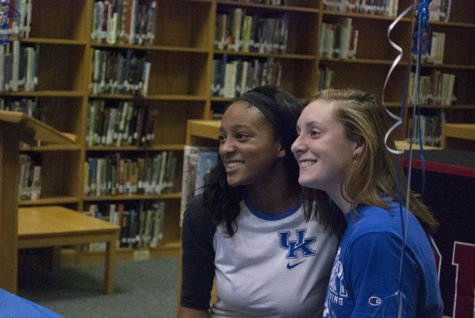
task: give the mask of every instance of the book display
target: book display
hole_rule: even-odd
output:
[[[181,234],[179,229],[181,172],[187,119],[202,119],[209,114],[207,83],[209,74],[210,56],[209,51],[212,10],[212,1],[178,1],[171,0],[149,1],[128,0],[112,1],[83,0],[64,2],[47,1],[10,1],[12,6],[26,6],[11,8],[7,42],[0,51],[0,109],[22,111],[43,121],[59,130],[76,134],[79,138],[78,145],[55,145],[44,143],[24,145],[21,150],[21,187],[18,193],[21,206],[61,205],[120,225],[119,253],[131,256],[134,249],[150,249],[150,258],[177,253]],[[103,250],[103,244],[88,245],[85,250]]]
[[[56,145],[41,143],[21,147],[24,190],[19,190],[20,206],[63,205],[122,225],[120,244],[124,253],[143,248],[150,249],[151,257],[176,254],[180,245],[180,225],[184,155],[188,120],[217,118],[225,105],[251,87],[267,84],[279,85],[300,98],[306,98],[319,89],[327,87],[343,88],[353,87],[379,94],[390,66],[397,54],[388,42],[387,29],[397,15],[416,1],[284,0],[277,1],[185,0],[80,0],[74,1],[14,1],[18,6],[11,19],[5,42],[0,48],[0,108],[25,112],[61,131],[76,134],[80,139],[78,145]],[[475,114],[475,96],[470,88],[475,76],[474,44],[475,28],[475,4],[472,0],[434,1],[437,12],[430,22],[429,44],[431,49],[423,61],[422,113],[432,134],[428,142],[435,145],[440,141],[440,130],[435,127],[444,123],[473,121]],[[392,75],[385,96],[387,106],[399,115],[405,84],[411,101],[414,84],[414,59],[406,53]],[[391,33],[391,39],[406,51],[410,52],[415,21],[411,13],[402,19]],[[400,139],[408,138],[408,125],[397,132]]]
[[[151,255],[178,251],[180,238],[179,225],[181,173],[187,119],[202,118],[206,111],[207,93],[204,89],[208,70],[209,21],[203,18],[211,15],[211,1],[150,1],[124,0],[120,1],[90,1],[92,12],[90,43],[91,56],[86,127],[84,173],[84,210],[91,214],[121,226],[119,246],[126,250],[149,249]]]

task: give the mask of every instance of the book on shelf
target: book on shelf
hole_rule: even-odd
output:
[[[143,202],[125,203],[121,202],[113,203],[91,203],[83,213],[85,214],[120,226],[119,237],[117,243],[118,247],[130,248],[159,247],[163,242],[163,237],[165,213],[165,202],[161,201],[155,201],[153,202]],[[89,244],[89,251],[105,251],[105,244]]]
[[[157,2],[155,1],[127,0],[117,1],[109,1],[95,1],[93,7],[91,40],[96,43],[119,44],[149,45],[153,44],[155,38]]]
[[[227,50],[239,52],[276,53],[286,53],[287,49],[288,33],[288,20],[289,18],[287,14],[281,14],[275,17],[269,17],[258,13],[248,14],[245,9],[237,8],[228,13],[218,13],[216,21],[215,48],[219,50]]]
[[[454,93],[456,74],[444,73],[439,70],[433,70],[428,73],[421,75],[418,82],[415,81],[415,73],[411,72],[409,77],[408,94],[409,99],[414,104],[436,106],[451,106],[457,99]],[[416,85],[419,85],[419,94],[417,102],[415,94],[417,88]]]
[[[211,90],[212,96],[219,96],[231,98],[239,96],[251,88],[256,86],[267,85],[280,85],[282,74],[282,65],[280,61],[272,57],[266,58],[265,60],[257,59],[231,59],[225,54],[218,58],[213,59],[213,68]]]
[[[331,11],[346,13],[355,13],[388,16],[392,17],[397,15],[398,11],[398,6],[399,0],[387,0],[383,1],[365,0],[323,0],[323,6],[324,10]]]
[[[94,146],[118,146],[127,145],[146,146],[151,144],[155,137],[154,131],[156,119],[159,112],[155,109],[136,105],[132,102],[128,101],[113,102],[100,99],[94,99],[89,102],[89,109],[87,123],[87,127],[86,142],[89,147]]]
[[[409,126],[412,131],[412,140],[408,140],[408,142],[412,142],[413,144],[417,144],[421,143],[427,146],[440,146],[442,126],[445,122],[445,116],[443,112],[439,114],[431,115],[416,115],[415,120],[413,118],[409,118]]]
[[[0,110],[10,111],[21,112],[29,116],[41,121],[45,121],[45,113],[43,104],[40,99],[36,98],[12,98],[0,98]]]
[[[435,64],[443,64],[443,60],[445,48],[445,42],[446,34],[443,32],[432,32],[431,36],[430,53],[426,56],[425,56],[424,60],[426,63]]]
[[[165,204],[162,200],[161,202],[155,203],[153,206],[152,228],[152,235],[150,241],[150,247],[154,248],[162,244],[163,244],[164,232],[165,207]]]
[[[432,21],[448,22],[450,18],[450,14],[452,2],[451,0],[432,0],[429,4],[429,20]]]
[[[195,183],[194,187],[195,191],[194,195],[197,195],[203,192],[203,187],[207,184],[210,174],[212,170],[216,165],[218,160],[218,153],[214,150],[212,151],[200,151],[198,154],[198,158],[196,166],[196,172]]]
[[[39,51],[37,46],[29,44],[27,45],[23,44],[16,40],[1,46],[0,53],[0,92],[34,91],[38,84],[38,78],[37,73],[39,58]]]
[[[5,26],[6,28],[2,30],[1,35],[6,37],[7,36],[17,37],[28,38],[31,30],[32,6],[33,0],[17,0],[15,1],[6,1],[6,4],[2,4],[2,14],[5,18]]]
[[[148,89],[151,65],[147,58],[147,53],[136,50],[128,49],[124,51],[116,51],[105,49],[93,49],[92,78],[89,91],[93,94],[128,94],[146,96]]]
[[[40,158],[34,157],[28,154],[20,154],[19,159],[20,166],[19,187],[19,200],[37,200],[41,198],[41,162]]]
[[[285,5],[287,1],[288,0],[231,0],[232,2],[243,3],[263,4],[266,5]]]
[[[352,59],[356,58],[359,31],[352,26],[352,18],[341,18],[338,23],[322,23],[322,28],[321,32],[319,53],[321,57],[328,58],[333,58]]]
[[[213,148],[185,145],[183,163],[182,191],[181,200],[181,211],[184,212],[188,203],[194,196],[202,191],[202,188],[214,167],[218,161],[218,155],[217,150]]]
[[[318,89],[321,90],[327,89],[332,87],[334,78],[334,71],[330,69],[328,65],[324,64],[325,65],[320,65],[317,73],[318,85]]]
[[[177,159],[175,151],[163,151],[144,158],[129,158],[125,157],[119,153],[102,157],[89,157],[85,166],[87,173],[87,185],[84,186],[85,195],[93,197],[104,196],[145,194],[160,194],[169,193],[175,190],[175,178]]]

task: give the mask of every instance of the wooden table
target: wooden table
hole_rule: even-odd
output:
[[[18,209],[18,248],[55,247],[59,246],[80,244],[96,242],[106,242],[104,284],[104,293],[109,294],[113,292],[114,284],[115,248],[118,237],[119,229],[117,225],[84,215],[79,212],[59,206],[43,206],[41,207],[23,207]]]
[[[442,134],[442,147],[449,149],[451,148],[472,151],[475,151],[475,124],[453,123],[447,123],[443,125]]]

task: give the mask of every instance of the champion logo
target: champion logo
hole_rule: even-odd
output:
[[[306,261],[304,259],[303,261],[293,264],[288,263],[287,265],[287,269],[291,269],[296,267]]]
[[[377,306],[381,305],[382,301],[381,298],[374,296],[373,296],[368,299],[368,303],[372,306]]]

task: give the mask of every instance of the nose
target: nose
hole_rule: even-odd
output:
[[[303,141],[302,136],[298,136],[295,140],[291,146],[291,150],[294,155],[296,155],[304,151],[305,149],[305,144]]]
[[[231,138],[227,138],[222,142],[220,143],[219,148],[219,152],[222,156],[223,155],[233,152],[235,149],[235,147],[234,143]]]

